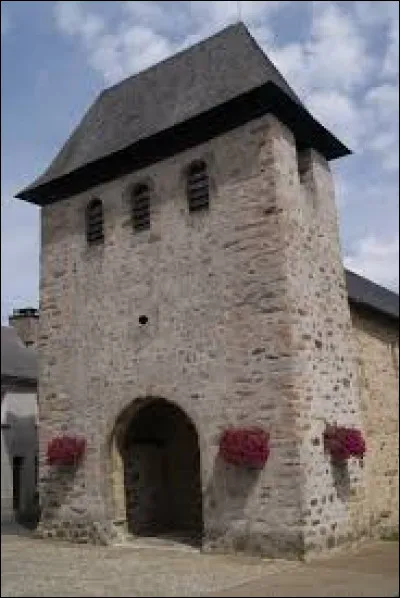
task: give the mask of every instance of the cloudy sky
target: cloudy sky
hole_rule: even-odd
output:
[[[91,2],[23,2],[2,0],[1,5],[1,244],[1,310],[3,323],[13,308],[38,305],[39,239],[39,209],[12,198],[13,194],[34,179],[49,163],[101,89],[162,59],[237,20],[239,3],[230,1],[156,2],[133,1]],[[257,40],[317,118],[355,151],[354,155],[334,163],[344,259],[348,267],[387,287],[398,290],[399,279],[398,176],[398,142],[399,91],[398,82],[399,38],[399,3],[394,1],[374,2],[294,2],[286,1],[240,2],[241,17]]]

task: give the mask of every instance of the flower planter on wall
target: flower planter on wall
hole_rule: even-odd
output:
[[[333,425],[327,425],[324,434],[324,446],[325,452],[329,453],[333,462],[338,464],[347,462],[352,457],[362,460],[366,451],[366,443],[361,431],[357,429],[343,426]]]
[[[269,435],[263,429],[256,427],[250,428],[230,428],[224,431],[220,439],[219,454],[225,462],[238,466],[253,469],[262,469],[267,461],[270,452],[269,445]]]
[[[73,436],[64,435],[62,436],[56,437],[49,441],[47,448],[47,461],[49,465],[64,466],[76,466],[81,460],[85,452],[86,446],[86,439]]]

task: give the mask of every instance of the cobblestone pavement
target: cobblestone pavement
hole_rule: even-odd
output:
[[[1,596],[8,597],[21,596],[93,596],[149,597],[164,596],[393,596],[398,595],[398,546],[391,543],[375,545],[354,556],[335,557],[314,564],[201,554],[197,551],[188,547],[169,546],[145,541],[113,547],[97,547],[34,539],[27,535],[9,533],[2,533],[1,546]]]

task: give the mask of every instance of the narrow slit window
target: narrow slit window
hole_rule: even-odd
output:
[[[197,211],[209,208],[209,179],[206,165],[202,160],[191,165],[188,170],[187,181],[187,197],[189,212]]]
[[[90,245],[98,243],[102,243],[104,240],[104,222],[103,205],[100,199],[93,199],[88,205],[86,211],[86,235],[88,244]]]
[[[144,184],[139,184],[134,189],[132,195],[132,221],[134,230],[138,231],[150,229],[150,190],[148,185]]]

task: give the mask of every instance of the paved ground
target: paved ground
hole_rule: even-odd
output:
[[[143,542],[109,548],[78,545],[34,539],[11,530],[2,530],[1,547],[1,597],[24,596],[62,596],[123,597],[190,596],[341,596],[390,597],[399,595],[398,580],[398,543],[377,543],[366,545],[358,553],[326,559],[313,564],[200,554],[194,549]]]
[[[263,577],[227,591],[218,591],[208,595],[221,597],[225,596],[236,597],[242,596],[261,597],[344,597],[357,596],[369,598],[378,597],[399,597],[399,555],[398,542],[375,542],[363,546],[352,554],[337,555],[309,564],[302,564],[288,575],[284,571],[271,574],[267,577]]]

